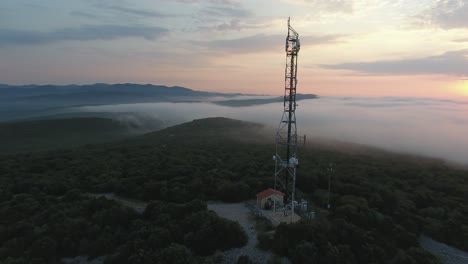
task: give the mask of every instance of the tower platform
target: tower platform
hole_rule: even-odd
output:
[[[291,217],[291,212],[289,209],[288,214],[289,215],[285,215],[283,210],[278,210],[275,212],[272,210],[260,210],[262,214],[270,220],[275,227],[281,223],[286,223],[286,224],[298,222],[301,218],[298,214],[294,213]]]

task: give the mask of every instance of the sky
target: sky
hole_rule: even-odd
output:
[[[224,0],[2,0],[0,4],[0,83],[13,84],[86,84],[102,82],[109,83],[147,83],[186,87],[197,90],[279,95],[284,92],[285,43],[288,16],[301,39],[301,50],[299,54],[298,93],[312,93],[325,96],[384,96],[407,97],[468,98],[468,0]]]

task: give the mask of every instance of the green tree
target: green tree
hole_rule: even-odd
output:
[[[157,261],[162,264],[192,264],[194,261],[193,257],[189,249],[182,245],[178,244],[171,244],[170,246],[162,250]]]
[[[301,264],[314,263],[316,262],[318,253],[318,249],[313,243],[305,241],[301,241],[296,247],[293,254],[292,259],[292,263],[297,264]]]
[[[53,239],[49,237],[45,237],[41,239],[34,242],[31,247],[31,256],[34,257],[43,258],[49,260],[53,259],[56,257],[57,249],[57,242]]]

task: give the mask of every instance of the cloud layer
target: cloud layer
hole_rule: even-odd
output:
[[[168,17],[169,15],[159,12],[151,10],[142,9],[116,5],[107,5],[100,3],[102,4],[99,4],[93,5],[98,8],[112,10],[121,13],[139,16],[146,17],[157,17],[159,18],[164,17]]]
[[[419,14],[416,18],[419,22],[423,24],[435,26],[445,29],[468,28],[468,0],[437,0],[431,7]]]
[[[79,41],[102,40],[110,40],[131,37],[137,37],[149,40],[154,40],[168,33],[167,29],[160,27],[134,26],[102,25],[88,25],[75,28],[63,28],[48,32],[26,31],[0,29],[0,46],[17,45],[22,45],[43,44],[61,41]]]
[[[274,35],[258,34],[256,35],[234,39],[228,39],[208,41],[197,41],[193,43],[199,46],[217,50],[222,52],[235,53],[251,53],[266,52],[274,50],[283,50],[284,41],[285,35]],[[343,35],[318,35],[314,36],[311,35],[307,36],[301,36],[301,42],[302,46],[307,46],[336,43],[342,39]]]
[[[302,4],[304,4],[310,7],[318,12],[325,13],[352,13],[354,10],[354,6],[356,1],[358,0],[287,0],[293,3]]]
[[[334,65],[321,65],[319,66],[326,69],[349,70],[368,74],[387,75],[429,75],[434,74],[460,76],[468,76],[468,50],[457,51],[447,52],[441,55],[411,59],[406,59],[387,61],[361,62],[336,64]]]

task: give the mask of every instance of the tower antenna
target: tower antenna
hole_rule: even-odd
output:
[[[296,170],[299,164],[297,156],[297,147],[298,141],[295,110],[297,106],[296,101],[297,71],[297,61],[300,48],[299,34],[293,28],[290,23],[290,18],[288,18],[288,30],[285,49],[286,53],[285,82],[284,99],[283,103],[284,109],[281,121],[276,134],[276,155],[274,156],[275,164],[275,189],[280,188],[285,194],[285,214],[290,214],[292,222],[295,206],[295,192]]]

